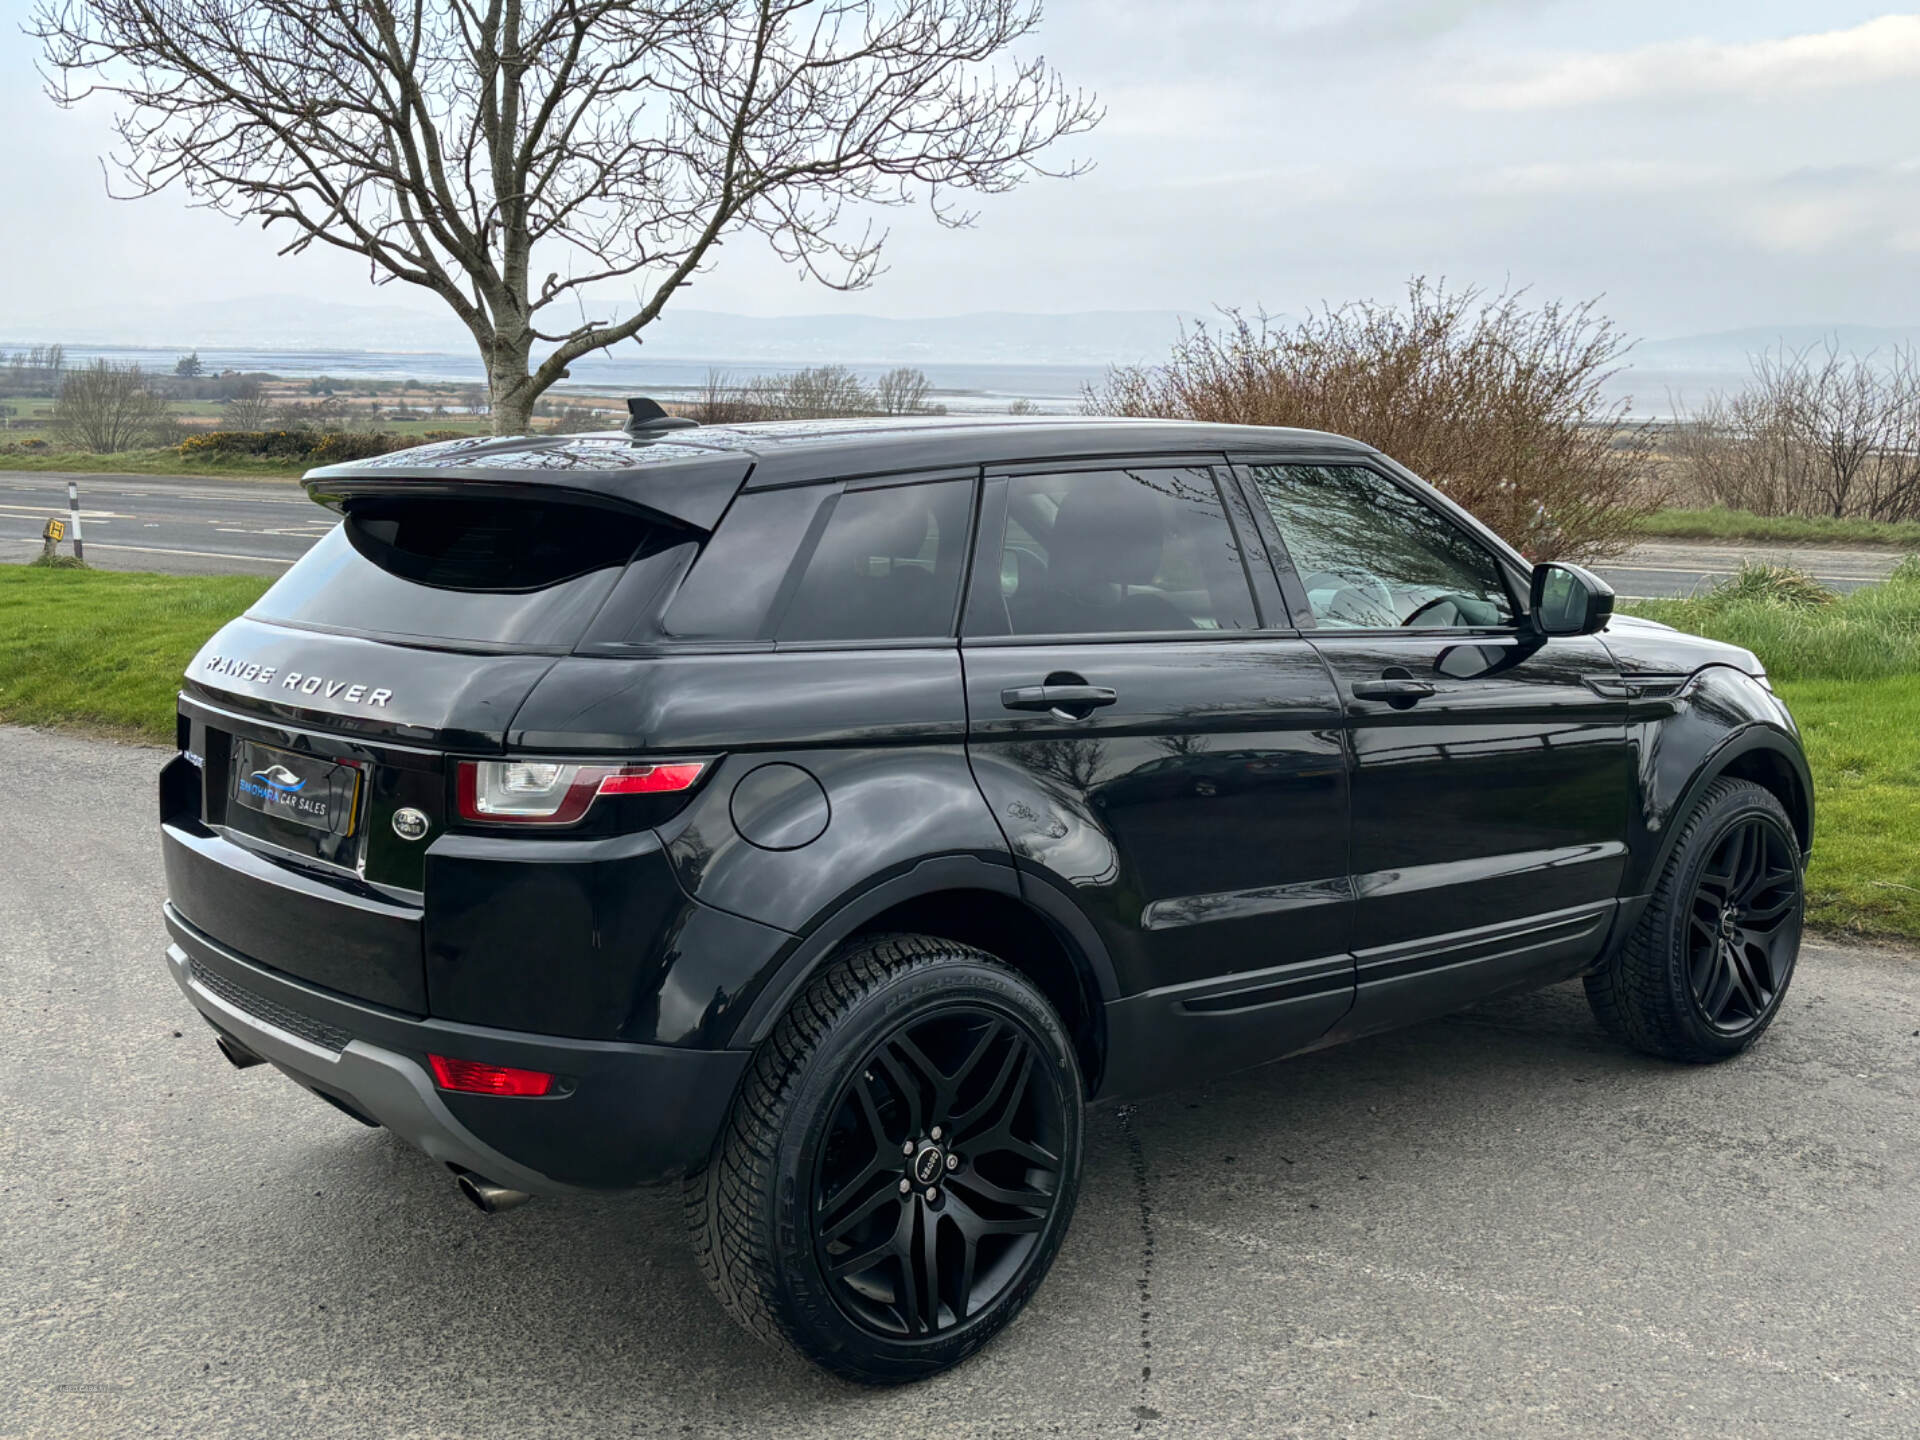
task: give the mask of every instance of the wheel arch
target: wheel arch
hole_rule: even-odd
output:
[[[1811,776],[1803,754],[1789,735],[1770,726],[1755,723],[1736,732],[1701,761],[1667,815],[1666,830],[1649,871],[1649,878],[1661,875],[1682,832],[1685,817],[1693,812],[1707,788],[1719,778],[1735,778],[1755,783],[1779,799],[1793,826],[1804,857],[1812,850],[1814,804]]]
[[[734,1044],[758,1045],[806,984],[846,941],[864,935],[901,932],[930,935],[988,951],[1027,977],[1052,1004],[1072,1038],[1089,1095],[1097,1091],[1106,1059],[1106,1004],[1118,995],[1112,964],[1083,918],[1022,887],[1012,868],[968,857],[941,857],[874,886],[844,904],[806,933],[737,1024]]]

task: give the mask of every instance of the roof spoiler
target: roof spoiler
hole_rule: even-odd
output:
[[[379,497],[495,499],[637,509],[705,533],[713,529],[753,468],[753,457],[734,451],[691,449],[660,464],[663,446],[658,442],[617,441],[631,450],[621,465],[612,455],[594,459],[615,462],[568,467],[563,455],[542,466],[538,455],[511,451],[492,465],[485,453],[438,457],[441,463],[342,464],[310,471],[301,481],[312,501],[343,514],[356,499]],[[537,463],[510,463],[523,456]],[[395,462],[403,452],[381,458]]]

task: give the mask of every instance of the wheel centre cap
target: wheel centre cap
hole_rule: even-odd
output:
[[[922,1186],[930,1185],[945,1172],[945,1157],[941,1147],[930,1142],[922,1145],[911,1158],[910,1167],[912,1178]]]

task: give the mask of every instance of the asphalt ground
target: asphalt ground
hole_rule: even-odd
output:
[[[161,752],[9,728],[0,732],[0,1302],[0,1437],[203,1437],[1008,1436],[1913,1436],[1920,1417],[1920,956],[1858,947],[1810,945],[1777,1026],[1747,1057],[1716,1068],[1678,1068],[1626,1052],[1596,1030],[1576,985],[1525,996],[1091,1119],[1080,1209],[1053,1273],[1012,1328],[960,1370],[904,1391],[861,1391],[753,1343],[711,1303],[687,1253],[674,1192],[534,1204],[491,1219],[462,1204],[440,1166],[324,1107],[267,1067],[233,1071],[165,973],[152,787]]]
[[[334,517],[309,502],[295,481],[84,475],[74,477],[80,488],[83,534],[89,563],[102,568],[185,574],[238,573],[277,575],[331,528]],[[1595,568],[1624,596],[1647,598],[1689,594],[1731,574],[1746,555],[1784,560],[1808,570],[1836,589],[1846,590],[1882,579],[1900,557],[1886,550],[1708,544],[1660,541],[1643,544],[1616,561]],[[46,518],[67,512],[66,474],[0,471],[0,560],[24,561],[36,554]]]

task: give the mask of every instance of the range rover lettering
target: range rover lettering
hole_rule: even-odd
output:
[[[678,1181],[698,1262],[723,1305],[753,1333],[861,1382],[909,1381],[956,1363],[1001,1330],[1042,1281],[1075,1208],[1086,1111],[1438,1015],[1489,995],[1581,977],[1600,1023],[1627,1043],[1679,1062],[1715,1062],[1748,1047],[1780,1010],[1799,948],[1812,790],[1794,724],[1751,653],[1615,614],[1609,588],[1573,564],[1531,564],[1437,492],[1368,446],[1324,433],[1150,421],[910,419],[693,428],[642,400],[624,433],[446,443],[311,472],[304,484],[341,522],[189,666],[179,698],[178,751],[159,782],[172,974],[236,1066],[268,1063],[321,1100],[426,1152],[480,1208]]]

